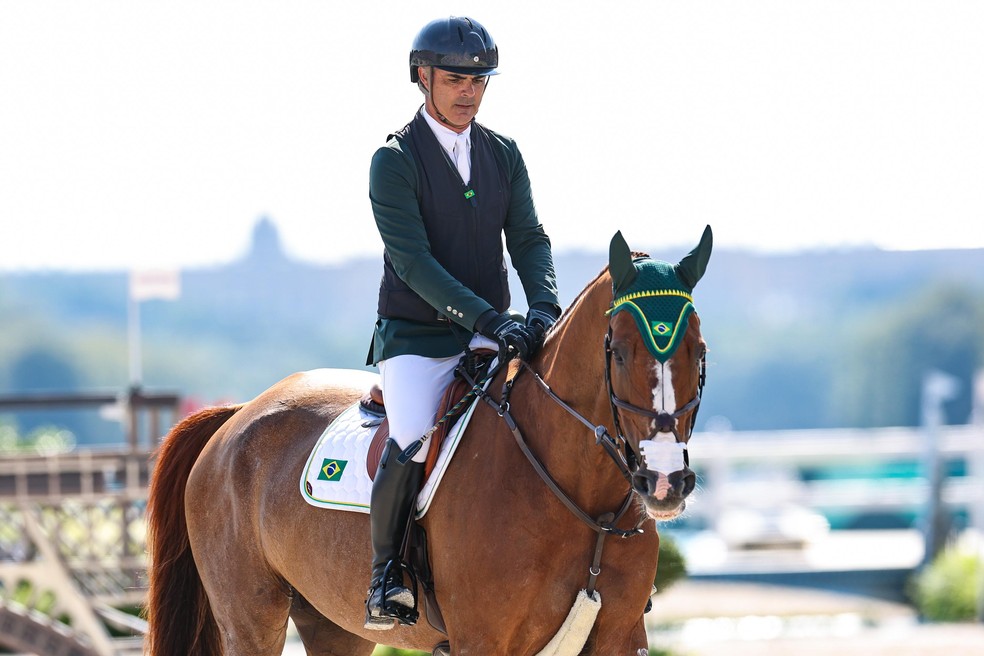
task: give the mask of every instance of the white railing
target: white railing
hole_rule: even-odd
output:
[[[737,496],[751,494],[772,498],[775,502],[792,501],[811,507],[876,510],[921,508],[930,501],[931,487],[928,476],[905,479],[845,479],[801,481],[795,476],[796,468],[818,466],[835,469],[839,466],[846,469],[904,460],[920,462],[923,469],[931,461],[932,445],[936,444],[938,457],[944,460],[965,459],[967,476],[945,478],[942,483],[941,500],[947,507],[961,506],[969,509],[972,527],[984,530],[984,425],[939,426],[933,435],[925,428],[829,429],[696,433],[690,441],[691,466],[697,471],[703,488],[698,502],[691,506],[693,512],[702,515],[714,513],[722,503],[733,503]],[[744,476],[743,471],[757,472],[758,476]]]

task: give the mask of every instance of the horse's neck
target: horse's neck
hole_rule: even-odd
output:
[[[542,376],[561,398],[597,423],[601,423],[609,407],[604,380],[605,355],[604,342],[608,327],[606,313],[611,304],[610,280],[606,275],[598,278],[577,298],[572,306],[557,325],[544,346],[537,364]]]
[[[535,426],[539,429],[527,431],[526,440],[564,490],[590,513],[596,509],[611,510],[612,500],[621,500],[626,493],[627,485],[618,468],[602,447],[597,445],[591,429],[557,403],[551,400],[531,376],[523,374],[518,379],[512,406],[518,424]],[[534,366],[556,395],[594,426],[605,425],[611,429],[611,412],[604,377],[605,356],[604,343],[607,327],[605,313],[610,303],[610,281],[597,281],[582,294],[551,334]]]

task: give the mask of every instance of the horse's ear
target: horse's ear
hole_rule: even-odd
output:
[[[678,276],[684,284],[693,289],[704,274],[712,250],[713,240],[711,226],[707,225],[697,246],[677,264],[675,268]]]
[[[632,284],[638,274],[632,260],[631,251],[619,230],[613,237],[610,244],[609,267],[614,290],[620,290]]]

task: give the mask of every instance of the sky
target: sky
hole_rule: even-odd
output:
[[[875,246],[882,249],[984,248],[984,3],[974,1],[832,0],[478,2],[180,1],[161,2],[6,0],[0,3],[0,271],[192,268],[232,262],[247,251],[254,225],[262,216],[274,221],[289,256],[321,265],[382,253],[368,201],[368,166],[373,151],[410,120],[423,99],[410,81],[407,60],[413,37],[429,19],[466,14],[483,23],[499,45],[501,74],[492,79],[477,120],[517,140],[529,169],[540,218],[557,251],[604,251],[617,229],[635,250],[694,246],[705,224],[713,225],[716,248],[782,253]]]

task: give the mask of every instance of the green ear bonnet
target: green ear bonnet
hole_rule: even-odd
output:
[[[646,257],[633,258],[620,232],[613,237],[610,252],[610,270],[613,281],[613,302],[608,314],[612,316],[623,311],[631,313],[648,349],[658,361],[665,362],[671,358],[685,335],[690,314],[694,311],[692,295],[693,288],[704,272],[711,251],[711,231],[708,225],[698,246],[676,265]]]

